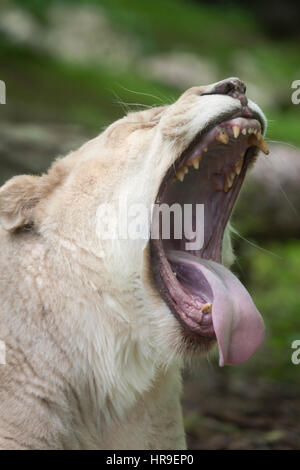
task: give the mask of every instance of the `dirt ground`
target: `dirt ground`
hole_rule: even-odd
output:
[[[188,445],[188,449],[300,449],[300,390],[293,386],[259,379],[246,379],[233,375],[212,370],[196,378],[186,377],[183,400],[184,414]]]

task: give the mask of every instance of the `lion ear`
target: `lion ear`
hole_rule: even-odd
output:
[[[12,178],[0,188],[0,223],[7,231],[14,231],[20,228],[34,224],[34,208],[43,196],[44,190],[44,186],[41,181],[44,177],[27,175],[21,175]]]

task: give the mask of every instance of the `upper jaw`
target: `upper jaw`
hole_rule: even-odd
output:
[[[249,100],[247,106],[242,106],[239,101],[228,96],[218,95],[201,96],[191,107],[188,103],[174,104],[168,109],[161,121],[159,126],[160,132],[164,138],[167,138],[168,145],[170,136],[172,140],[172,152],[168,152],[169,158],[165,161],[162,180],[167,178],[171,172],[173,167],[183,160],[185,156],[197,141],[207,134],[215,127],[223,122],[240,117],[246,119],[254,119],[258,121],[261,127],[260,131],[263,137],[267,127],[267,121],[265,116],[261,109],[253,102]],[[164,130],[171,128],[172,132]],[[178,114],[181,118],[176,118]],[[176,128],[176,132],[172,131]],[[171,112],[174,105],[175,107]]]

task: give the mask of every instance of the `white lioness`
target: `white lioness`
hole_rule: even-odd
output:
[[[1,254],[0,259],[0,339],[6,348],[6,364],[0,365],[0,447],[6,449],[181,449],[186,446],[180,404],[181,382],[180,370],[185,359],[197,357],[218,342],[220,364],[237,364],[249,359],[263,339],[263,322],[247,291],[227,268],[233,259],[226,225],[247,169],[257,154],[259,148],[267,152],[262,136],[266,126],[264,115],[256,105],[245,98],[245,85],[235,77],[212,85],[189,89],[174,104],[128,115],[110,126],[100,135],[64,158],[57,160],[47,174],[40,176],[15,176],[0,189]],[[99,209],[107,202],[117,213],[124,200],[129,212],[134,203],[149,208],[154,204],[204,204],[204,242],[199,249],[187,250],[185,241],[192,240],[193,222],[181,238],[176,238],[172,224],[169,237],[106,237],[100,236],[102,226],[107,220]]]

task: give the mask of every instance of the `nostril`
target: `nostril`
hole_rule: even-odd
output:
[[[235,83],[233,81],[229,81],[225,83],[224,88],[224,92],[222,93],[226,94],[229,94],[230,92],[235,90]]]
[[[248,105],[248,101],[245,95],[246,91],[246,87],[245,83],[238,78],[232,77],[227,79],[226,79],[208,87],[210,89],[207,91],[201,91],[200,95],[214,95],[218,94],[227,95],[239,100],[244,107]]]
[[[221,94],[230,96],[241,101],[242,106],[247,106],[248,101],[245,95],[246,91],[246,85],[240,79],[233,77],[234,78],[229,78],[222,81],[214,85],[211,90],[207,93],[202,94]]]
[[[217,94],[224,94],[231,95],[235,93],[238,93],[245,94],[246,90],[246,85],[242,81],[237,78],[230,78],[218,83],[212,91],[212,93]]]

